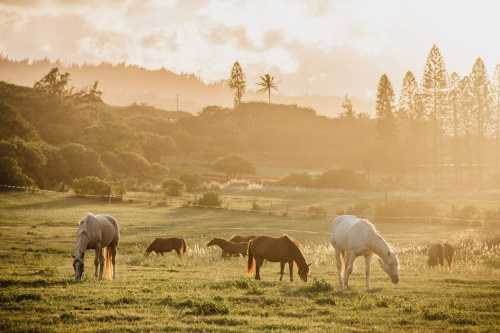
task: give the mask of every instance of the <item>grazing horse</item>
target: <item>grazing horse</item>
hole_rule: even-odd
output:
[[[248,243],[246,242],[238,242],[240,243],[224,240],[226,239],[218,238],[214,238],[209,242],[208,242],[206,246],[208,247],[216,245],[219,246],[222,250],[222,257],[224,257],[234,255],[239,256],[240,254],[244,256],[248,255],[247,254]]]
[[[248,246],[248,242],[252,239],[256,237],[254,236],[244,236],[234,235],[228,240],[235,243],[246,243]],[[226,252],[222,249],[222,257],[228,257],[232,255]],[[237,257],[240,254],[236,254]]]
[[[303,255],[295,242],[286,235],[282,235],[284,236],[277,238],[265,236],[260,236],[253,239],[249,242],[248,249],[248,259],[247,272],[250,273],[255,269],[255,279],[260,281],[260,269],[265,259],[271,262],[280,262],[280,280],[281,282],[284,274],[284,267],[287,262],[289,266],[290,276],[290,281],[293,281],[293,263],[297,263],[299,277],[306,283],[310,264],[307,264]]]
[[[155,254],[159,254],[163,256],[165,252],[169,252],[173,250],[176,252],[179,257],[186,252],[186,243],[184,239],[180,238],[156,238],[148,247],[145,252],[145,256],[148,256],[151,252],[155,252]]]
[[[379,257],[379,263],[381,267],[395,285],[399,282],[399,263],[397,255],[394,251],[376,230],[373,224],[367,220],[351,215],[342,215],[335,218],[332,225],[331,243],[335,250],[339,285],[341,289],[348,288],[348,283],[349,277],[352,272],[355,259],[359,256],[365,256],[366,289],[370,290],[370,266],[372,255],[375,254]]]
[[[115,261],[119,239],[119,229],[117,221],[111,216],[107,215],[95,215],[89,212],[79,223],[77,234],[73,265],[75,273],[75,280],[80,281],[84,271],[84,256],[87,249],[95,249],[95,277],[102,280],[104,268],[106,273],[106,277],[115,279]],[[98,266],[99,268],[99,276],[98,273]]]
[[[445,258],[448,264],[448,268],[451,269],[452,262],[454,257],[454,253],[455,251],[453,246],[446,242],[444,243],[435,243],[430,245],[428,249],[428,258],[427,263],[429,267],[433,267],[439,264],[442,268],[444,265]]]

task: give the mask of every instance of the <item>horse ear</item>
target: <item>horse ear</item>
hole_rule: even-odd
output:
[[[313,264],[311,263],[307,264],[307,266],[309,267]]]

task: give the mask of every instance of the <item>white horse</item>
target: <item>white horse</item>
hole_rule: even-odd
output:
[[[342,215],[335,218],[332,225],[331,243],[335,249],[339,285],[341,289],[348,288],[348,281],[353,269],[353,263],[358,256],[365,256],[366,289],[370,290],[370,266],[372,255],[375,253],[380,259],[378,260],[382,269],[388,274],[394,284],[399,283],[399,262],[396,254],[393,250],[375,229],[374,225],[367,220],[351,215]]]

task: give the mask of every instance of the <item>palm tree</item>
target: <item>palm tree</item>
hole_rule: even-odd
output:
[[[265,93],[267,90],[268,96],[268,101],[270,105],[271,99],[271,90],[273,89],[277,91],[278,90],[274,80],[274,77],[269,74],[265,74],[265,75],[259,77],[261,81],[257,83],[257,85],[262,87],[256,92],[261,93]]]

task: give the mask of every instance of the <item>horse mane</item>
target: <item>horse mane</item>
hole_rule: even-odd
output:
[[[296,260],[294,260],[298,266],[302,265],[300,264],[307,265],[305,259],[305,258],[302,253],[299,246],[299,243],[297,242],[292,238],[286,234],[283,234],[282,238],[288,241],[290,248],[295,254],[299,260],[300,259],[303,260],[303,263],[300,263]]]

